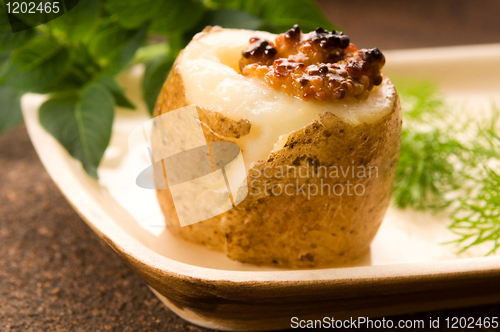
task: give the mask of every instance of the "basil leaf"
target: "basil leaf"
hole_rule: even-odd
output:
[[[0,54],[4,54],[12,51],[28,42],[28,41],[36,35],[35,30],[31,29],[15,33],[12,32],[8,19],[6,14],[0,13]]]
[[[107,88],[112,95],[117,106],[129,109],[136,109],[135,105],[126,97],[124,91],[121,86],[117,83],[113,77],[109,76],[104,76],[97,79],[96,82],[101,84]]]
[[[207,26],[213,26],[217,25],[226,28],[242,29],[259,30],[269,25],[269,23],[247,12],[233,9],[220,9],[216,10],[212,10],[206,11],[204,15],[194,28],[183,34],[181,39],[176,40],[174,35],[169,36],[169,39],[171,47],[171,54],[177,54],[181,49],[185,47],[195,34],[202,30]],[[175,43],[177,42],[182,42],[179,44]]]
[[[134,62],[139,63],[137,62],[148,63],[158,57],[167,55],[170,52],[171,44],[164,41],[161,42],[152,44],[146,46],[142,46],[136,53],[134,57]],[[170,36],[169,39],[170,42]]]
[[[177,32],[183,32],[193,28],[203,15],[205,9],[201,2],[194,0],[171,0],[167,1],[162,1],[162,3],[153,17],[153,19],[149,29],[151,33],[165,34],[169,34]]]
[[[112,126],[114,115],[114,107],[113,98],[106,88],[97,83],[92,83],[84,88],[79,99],[77,95],[55,96],[48,100],[40,107],[39,114],[39,120],[43,127],[62,144],[65,149],[75,158],[81,161],[83,167],[88,174],[94,178],[98,179],[97,169],[105,150],[109,143],[111,135]]]
[[[39,88],[34,89],[29,92],[33,92],[41,94],[55,93],[66,92],[74,90],[80,90],[84,84],[80,77],[76,76],[74,72],[75,68],[76,67],[72,67],[70,72],[67,73],[59,79],[52,83]]]
[[[10,55],[8,54],[3,54],[1,55],[0,56],[0,77],[3,77],[7,69],[8,61],[10,59]]]
[[[249,13],[255,16],[261,17],[263,10],[266,1],[272,2],[277,0],[255,0],[251,1],[245,0],[202,0],[205,6],[211,9],[226,9],[241,10]]]
[[[63,15],[48,23],[49,27],[54,29],[58,34],[73,41],[83,41],[87,39],[95,27],[99,16],[99,2],[96,0],[80,0],[77,6]]]
[[[247,12],[239,10],[229,9],[223,9],[219,10],[215,10],[209,11],[204,15],[199,31],[201,31],[205,26],[210,25],[218,25],[225,28],[244,29],[257,30],[261,28],[264,22],[265,21]]]
[[[142,83],[143,91],[143,95],[146,102],[149,110],[152,115],[153,113],[157,98],[173,64],[174,60],[170,57],[160,57],[147,65],[145,73],[143,77]]]
[[[19,8],[16,8],[16,2],[4,1],[5,5],[10,3],[11,10],[8,14],[7,8],[2,6],[3,5],[0,1],[0,16],[4,16],[8,21],[12,31],[16,33],[26,30],[47,22],[55,18],[64,14],[64,12],[61,7],[58,14],[51,10],[49,11],[42,10],[42,12],[35,9],[45,5],[45,0],[30,0],[29,2],[21,1],[17,2]],[[26,6],[24,9],[22,5],[23,2]]]
[[[203,0],[206,7],[213,9],[232,9],[244,11],[264,20],[260,29],[266,30],[277,33],[285,31],[291,28],[294,24],[298,24],[305,33],[314,30],[320,26],[326,29],[336,29],[323,14],[321,10],[316,3],[310,0],[256,0],[252,1],[242,0]]]
[[[185,33],[176,33],[170,34],[168,38],[169,54],[174,57],[176,57],[182,49],[184,49],[195,34],[201,30],[199,29],[194,29],[190,31]]]
[[[298,24],[303,32],[308,32],[314,30],[318,27],[322,27],[325,29],[332,30],[336,28],[324,15],[318,5],[311,0],[273,0],[264,2],[262,17],[277,26],[277,30],[282,32],[291,28],[294,24]]]
[[[137,28],[143,25],[147,21],[152,18],[154,14],[158,11],[159,6],[162,4],[162,0],[144,0],[140,1],[132,0],[108,0],[105,4],[110,13],[114,14],[119,24],[126,28]]]
[[[89,47],[89,51],[96,59],[98,63],[103,69],[103,73],[107,74],[114,75],[121,71],[130,61],[141,44],[145,36],[146,28],[144,27],[136,31],[131,31],[125,30],[116,25],[114,26],[110,26],[99,32],[92,41]]]
[[[29,91],[49,85],[57,80],[64,75],[68,68],[69,62],[69,54],[67,50],[50,37],[40,36],[31,40],[26,44],[14,51],[8,64],[8,68],[3,81],[9,87],[22,91]]]
[[[20,104],[20,100],[21,94],[14,90],[10,89],[6,87],[0,87],[0,134],[5,132],[12,127],[22,122],[23,120]]]

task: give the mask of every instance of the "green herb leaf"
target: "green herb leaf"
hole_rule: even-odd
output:
[[[449,229],[457,235],[457,239],[447,243],[455,243],[464,251],[474,246],[487,242],[492,244],[492,249],[487,254],[493,254],[500,245],[500,175],[489,166],[478,167],[478,165],[494,165],[500,154],[500,143],[499,128],[500,112],[496,107],[492,108],[493,114],[486,122],[477,121],[475,116],[462,118],[456,114],[458,110],[447,109],[443,100],[437,93],[435,86],[426,82],[407,81],[397,84],[402,103],[404,119],[401,154],[396,174],[393,195],[395,204],[400,208],[409,207],[421,210],[435,210],[447,207],[453,221]]]
[[[177,33],[187,31],[195,26],[198,21],[202,18],[205,9],[201,2],[194,0],[171,0],[167,1],[163,1],[154,16],[149,29],[151,33],[166,34]]]
[[[60,2],[56,2],[47,4],[51,9],[45,10],[45,4],[48,2],[44,0],[33,0],[24,3],[28,6],[25,8],[21,7],[16,10],[15,3],[10,1],[11,11],[8,15],[11,28],[16,33],[30,29],[36,26],[50,21],[64,14],[64,8],[62,7]],[[0,16],[7,18],[7,14],[6,7],[4,7],[4,3],[9,3],[9,1],[0,2]],[[20,5],[23,2],[19,2]]]
[[[157,98],[166,79],[173,64],[173,59],[167,56],[159,58],[149,64],[146,68],[142,83],[143,91],[144,98],[148,106],[150,113],[153,114],[155,105]]]
[[[43,127],[58,140],[73,157],[81,161],[84,168],[89,175],[95,178],[98,178],[97,168],[108,145],[110,140],[113,120],[114,116],[114,108],[113,97],[104,86],[96,83],[92,83],[84,88],[79,99],[77,95],[56,96],[46,101],[41,107],[39,113],[39,118]]]
[[[395,205],[400,208],[410,207],[419,210],[439,210],[451,204],[445,195],[459,187],[465,180],[456,167],[457,159],[465,159],[469,149],[457,138],[457,130],[444,120],[445,114],[448,110],[444,107],[444,102],[435,85],[427,81],[404,80],[397,83],[399,93],[403,110],[403,128],[401,146],[401,152],[396,173],[393,191],[393,197]]]
[[[146,28],[144,27],[136,31],[130,31],[122,29],[118,26],[109,26],[99,32],[93,39],[90,45],[90,53],[96,58],[98,63],[101,67],[104,74],[114,75],[121,71],[130,61],[141,44],[145,36]]]
[[[250,13],[250,14],[258,17],[262,17],[264,6],[266,2],[275,2],[278,0],[255,0],[251,1],[245,0],[203,0],[204,5],[208,8],[213,9],[226,9],[241,10]]]
[[[204,27],[218,25],[224,28],[244,29],[257,30],[264,26],[266,22],[264,20],[244,11],[231,9],[222,9],[218,10],[210,10],[206,12],[192,33],[190,37],[203,29]]]
[[[240,10],[230,9],[219,9],[217,10],[207,10],[195,27],[183,34],[171,35],[169,39],[170,43],[171,54],[176,54],[185,47],[195,34],[201,31],[207,26],[213,26],[217,25],[226,28],[240,29],[261,30],[270,24],[266,21],[251,14]]]
[[[170,34],[168,38],[169,46],[169,55],[176,57],[182,49],[186,47],[193,35],[200,31],[194,30],[194,31],[190,31],[186,33],[174,33]]]
[[[12,127],[22,122],[23,120],[20,104],[20,100],[21,94],[14,90],[4,87],[0,87],[0,134],[5,132]]]
[[[469,180],[461,190],[463,193],[454,208],[451,215],[453,222],[448,228],[458,236],[456,240],[449,242],[457,244],[461,248],[460,252],[467,250],[472,247],[486,242],[491,243],[492,249],[485,255],[494,254],[500,246],[500,174],[492,166],[498,167],[498,157],[500,153],[500,144],[499,127],[500,111],[494,104],[492,108],[493,113],[488,122],[479,122],[479,127],[476,134],[470,144],[470,158],[464,162],[465,166],[462,171]],[[482,164],[487,166],[477,167]]]
[[[308,32],[314,30],[320,26],[328,30],[337,29],[324,15],[319,7],[314,1],[306,0],[256,0],[252,1],[240,0],[203,0],[205,6],[211,9],[229,9],[245,11],[258,18],[263,19],[259,28],[272,32],[277,33],[283,32],[291,28],[294,24],[298,24],[303,32]]]
[[[117,83],[113,77],[109,76],[104,76],[97,79],[96,82],[101,84],[108,89],[108,90],[112,95],[117,106],[129,109],[134,109],[136,108],[133,104],[125,95],[124,91],[121,86]]]
[[[268,21],[275,24],[276,28],[274,32],[283,32],[291,28],[294,24],[298,24],[303,32],[308,32],[314,30],[318,27],[322,27],[328,30],[338,29],[326,18],[316,3],[311,0],[273,0],[271,1],[265,1],[261,16]]]
[[[75,75],[76,67],[70,67],[69,71],[63,76],[59,79],[52,83],[39,88],[33,89],[30,91],[41,94],[58,93],[80,90],[86,81],[87,80],[82,80],[80,76]]]
[[[85,41],[93,31],[97,23],[99,12],[99,4],[97,0],[80,0],[77,6],[65,14],[49,22],[48,26],[56,31],[61,37],[66,38],[72,41]]]
[[[446,207],[450,202],[444,198],[446,193],[455,189],[463,182],[455,168],[453,157],[461,155],[464,149],[463,145],[453,137],[446,130],[434,129],[427,131],[422,131],[411,128],[404,128],[402,134],[401,153],[397,168],[393,190],[393,199],[397,207],[402,208],[411,207],[417,210],[425,210],[429,209],[436,210]]]
[[[3,83],[12,88],[22,91],[31,91],[48,85],[56,81],[65,74],[68,69],[69,61],[69,54],[67,50],[50,37],[40,36],[31,40],[27,43],[13,52]]]
[[[169,55],[170,44],[163,42],[159,43],[153,44],[141,47],[136,53],[134,58],[134,62],[148,63],[154,60],[159,57]]]
[[[34,37],[36,33],[33,29],[30,29],[15,33],[12,32],[6,13],[0,13],[0,54],[8,53],[27,43],[30,39]]]
[[[105,3],[107,9],[116,17],[120,25],[129,29],[141,27],[145,22],[152,18],[163,1],[159,0],[144,0],[140,1],[130,0],[109,0]]]
[[[401,80],[393,80],[394,84],[397,86],[398,92],[401,97],[402,105],[404,112],[404,119],[408,121],[422,123],[435,121],[443,118],[444,114],[448,111],[445,107],[444,98],[439,94],[439,90],[436,84],[430,81],[422,80],[407,79]]]
[[[451,242],[461,246],[461,251],[465,251],[471,247],[489,241],[492,245],[492,249],[485,255],[494,254],[500,246],[500,175],[486,166],[478,178],[475,179],[479,186],[469,197],[459,200],[460,204],[452,214],[453,223],[449,227],[451,231],[458,235],[458,239]]]
[[[5,55],[0,55],[0,77],[2,77],[6,74],[5,73],[7,70],[8,61],[10,57],[8,54],[3,54]],[[1,82],[1,78],[0,80]]]

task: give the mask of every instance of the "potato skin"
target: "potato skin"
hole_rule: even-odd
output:
[[[303,268],[336,266],[351,262],[361,257],[369,251],[370,244],[380,225],[390,202],[392,186],[399,155],[402,124],[400,105],[396,97],[391,112],[371,124],[350,125],[331,113],[324,111],[319,114],[319,119],[290,134],[283,149],[270,154],[267,160],[258,161],[248,173],[249,194],[239,205],[223,214],[190,226],[180,228],[169,189],[157,190],[157,196],[169,227],[187,240],[205,245],[210,248],[224,251],[229,258],[248,263],[293,268]],[[346,168],[350,166],[377,166],[378,177],[359,178],[350,174],[336,178],[264,176],[277,175],[276,170],[285,165],[298,167],[337,166]],[[207,141],[232,141],[248,132],[249,124],[244,120],[237,122],[208,110],[197,107]],[[155,116],[189,105],[177,62],[173,67],[160,93],[155,109]],[[273,195],[269,188],[276,186],[283,188],[288,184],[293,184],[293,188],[316,185],[320,187],[328,183],[332,189],[335,184],[346,185],[347,181],[353,185],[362,184],[365,188],[364,195],[318,195],[308,198],[302,194],[290,195]],[[263,184],[268,188],[266,193]]]
[[[220,215],[195,224],[182,227],[180,225],[172,198],[170,190],[167,185],[167,189],[157,190],[157,195],[160,206],[165,217],[167,228],[171,231],[181,236],[186,240],[204,245],[211,249],[222,251],[224,250],[225,236],[220,225]],[[185,89],[179,71],[178,62],[182,55],[182,51],[174,64],[161,90],[156,103],[153,115],[154,117],[191,104],[186,99]],[[217,115],[213,112],[197,107],[199,116],[205,136],[208,142],[215,142],[226,141],[213,132],[205,123],[221,123]],[[233,128],[229,128],[226,126],[219,126],[221,133],[230,136],[235,132]]]

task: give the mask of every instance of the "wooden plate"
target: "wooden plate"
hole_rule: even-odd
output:
[[[148,119],[140,94],[140,78],[144,68],[136,65],[119,78],[129,95],[139,107],[138,111],[117,110],[112,140],[99,171],[100,182],[90,179],[82,169],[40,125],[37,118],[37,109],[45,97],[31,94],[22,98],[23,112],[31,139],[45,167],[69,202],[93,230],[117,252],[147,283],[153,291],[169,308],[188,321],[206,327],[225,330],[264,330],[289,328],[292,316],[307,319],[327,317],[344,318],[363,316],[380,316],[500,301],[500,256],[482,257],[484,247],[456,256],[456,247],[440,244],[454,237],[446,228],[449,223],[447,217],[390,209],[367,257],[353,266],[333,269],[291,270],[264,268],[232,261],[221,254],[171,236],[165,226],[154,192],[127,185],[123,180],[127,175],[127,135],[136,127]],[[495,99],[500,106],[500,44],[490,45],[395,51],[387,52],[387,64],[384,71],[391,77],[417,76],[434,79],[453,103],[468,104],[467,109],[476,112]]]

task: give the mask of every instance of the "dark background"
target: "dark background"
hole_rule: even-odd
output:
[[[346,33],[357,46],[362,48],[377,47],[382,50],[391,49],[432,47],[500,42],[500,0],[381,0],[377,1],[357,0],[323,0],[318,2],[329,19]]]
[[[50,179],[33,149],[23,125],[0,137],[0,331],[208,331],[185,322],[162,305],[146,286],[86,225],[72,209]],[[321,6],[329,18],[344,30],[359,47],[378,47],[382,49],[413,48],[500,42],[500,0],[435,0],[403,1],[399,0],[369,1],[320,1]],[[485,317],[500,316],[500,298],[499,304],[397,316],[390,319],[423,319],[452,316],[465,317]]]

